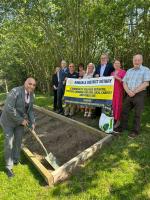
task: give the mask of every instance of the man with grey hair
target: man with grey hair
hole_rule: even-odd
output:
[[[0,123],[3,129],[5,138],[4,146],[4,150],[6,166],[6,172],[9,178],[13,178],[14,174],[12,170],[14,164],[18,164],[19,162],[21,146],[22,141],[22,137],[24,133],[24,127],[27,126],[31,126],[34,130],[35,126],[35,120],[33,112],[33,93],[36,86],[36,81],[32,78],[28,78],[25,82],[23,86],[13,88],[7,96],[3,111],[0,119]]]
[[[97,77],[110,76],[111,74],[114,70],[113,66],[110,62],[109,64],[109,58],[107,54],[102,54],[100,57],[100,63],[97,67],[94,74],[94,77]]]
[[[112,63],[109,63],[109,59],[108,54],[102,54],[100,57],[100,62],[98,66],[96,68],[95,72],[93,76],[96,77],[102,77],[111,76],[111,74],[114,70]],[[98,116],[100,116],[101,112],[101,108],[97,107],[96,107],[95,111],[95,115]]]
[[[134,118],[133,127],[130,133],[129,132],[129,137],[135,137],[140,133],[140,129],[141,117],[144,107],[144,100],[146,93],[146,89],[149,85],[150,77],[150,69],[142,65],[143,61],[143,59],[142,55],[138,54],[134,56],[133,57],[133,68],[129,69],[126,74],[123,80],[123,85],[125,90],[127,94],[127,96],[125,100],[122,113],[121,122],[120,126],[113,131],[118,132],[122,132],[122,131],[127,129],[128,127],[128,115],[132,108],[134,108]]]
[[[62,60],[61,63],[61,68],[58,75],[58,83],[57,96],[57,100],[58,112],[59,114],[63,114],[62,99],[64,94],[65,88],[65,78],[67,75],[69,71],[67,65],[66,61],[64,60]]]

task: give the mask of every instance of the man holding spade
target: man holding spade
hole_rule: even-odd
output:
[[[25,126],[29,126],[33,128],[34,130],[35,126],[35,120],[33,112],[33,98],[34,100],[33,93],[34,92],[36,85],[36,81],[32,78],[28,78],[25,82],[23,86],[16,87],[11,90],[7,97],[2,114],[0,119],[0,123],[3,129],[4,133],[5,140],[4,145],[4,149],[6,168],[7,177],[12,178],[14,175],[12,168],[13,170],[13,165],[19,163],[20,154],[22,139],[22,137],[24,133],[24,128]]]

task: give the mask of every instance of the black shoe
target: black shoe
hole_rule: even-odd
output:
[[[64,115],[64,110],[60,110],[58,113],[58,114],[63,115]]]
[[[123,128],[121,127],[116,127],[118,128],[114,128],[114,133],[119,133],[123,132]]]
[[[14,161],[14,165],[17,165],[21,162],[18,161]]]
[[[57,110],[59,111],[56,113],[61,114],[63,113],[63,110]]]
[[[121,134],[123,131],[122,127],[116,127],[118,128],[114,128],[114,131],[113,129],[112,135],[117,136],[121,135]]]
[[[6,173],[8,177],[9,178],[13,178],[15,176],[12,170],[8,169],[6,169]]]

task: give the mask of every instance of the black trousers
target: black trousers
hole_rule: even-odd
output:
[[[53,90],[54,99],[53,102],[53,107],[55,111],[57,108],[57,90]]]
[[[141,121],[141,117],[144,107],[144,101],[146,93],[147,92],[143,91],[138,93],[133,97],[126,96],[123,106],[123,109],[121,117],[121,127],[124,129],[128,129],[128,122],[129,114],[132,109],[134,109],[134,113],[133,124],[132,131],[133,131],[137,134],[139,134]]]
[[[60,86],[62,87],[58,87],[57,92],[57,103],[58,109],[61,113],[63,110],[62,103],[62,99],[64,94],[65,88],[65,86]]]

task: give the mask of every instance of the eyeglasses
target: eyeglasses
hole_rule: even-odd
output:
[[[71,68],[72,66],[72,68],[75,67],[70,65],[69,67]]]

